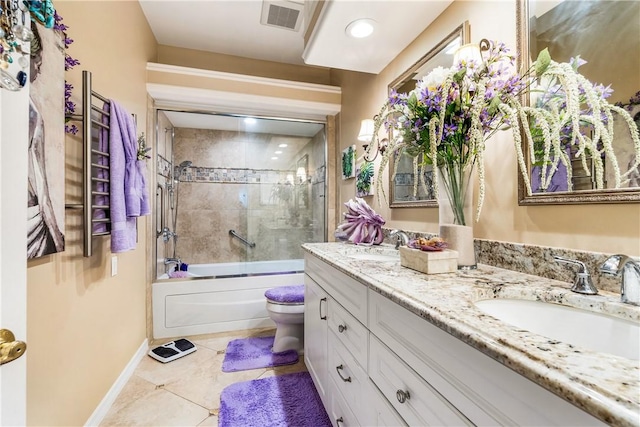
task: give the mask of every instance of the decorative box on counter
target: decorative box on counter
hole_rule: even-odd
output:
[[[403,246],[399,247],[400,253],[401,266],[405,267],[428,274],[448,273],[457,271],[457,261],[458,255],[457,251],[446,249],[439,251],[424,251]]]

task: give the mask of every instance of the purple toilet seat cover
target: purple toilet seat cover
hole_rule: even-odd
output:
[[[304,303],[304,285],[294,285],[292,286],[284,286],[272,288],[265,292],[265,297],[270,300],[275,302],[286,303]]]

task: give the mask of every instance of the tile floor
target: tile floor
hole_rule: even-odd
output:
[[[297,364],[229,373],[225,373],[221,370],[225,350],[229,341],[239,338],[274,335],[275,329],[255,329],[244,331],[237,331],[188,337],[198,348],[196,352],[166,364],[157,361],[147,356],[142,360],[116,400],[100,426],[218,426],[218,414],[220,403],[220,394],[225,387],[233,383],[306,370],[302,356]],[[153,341],[150,348],[171,341],[171,339]]]

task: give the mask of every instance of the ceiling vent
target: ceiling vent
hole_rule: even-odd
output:
[[[261,20],[261,24],[295,31],[299,30],[301,25],[303,14],[303,9],[304,5],[300,3],[291,1],[263,1]]]

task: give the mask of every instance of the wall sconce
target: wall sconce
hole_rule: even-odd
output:
[[[454,65],[459,63],[463,61],[467,62],[474,61],[478,64],[483,64],[483,59],[482,52],[488,51],[490,48],[490,43],[487,39],[483,39],[477,44],[471,43],[460,46],[455,52],[453,61]]]
[[[357,139],[364,142],[363,147],[365,152],[363,157],[365,161],[372,162],[377,157],[378,153],[384,153],[388,143],[388,139],[385,138],[378,142],[377,142],[377,138],[374,137],[374,127],[375,127],[373,119],[365,119],[361,121],[361,126]],[[378,144],[379,144],[372,158],[367,158],[369,144],[373,144],[375,140]],[[377,117],[374,117],[375,120]]]

